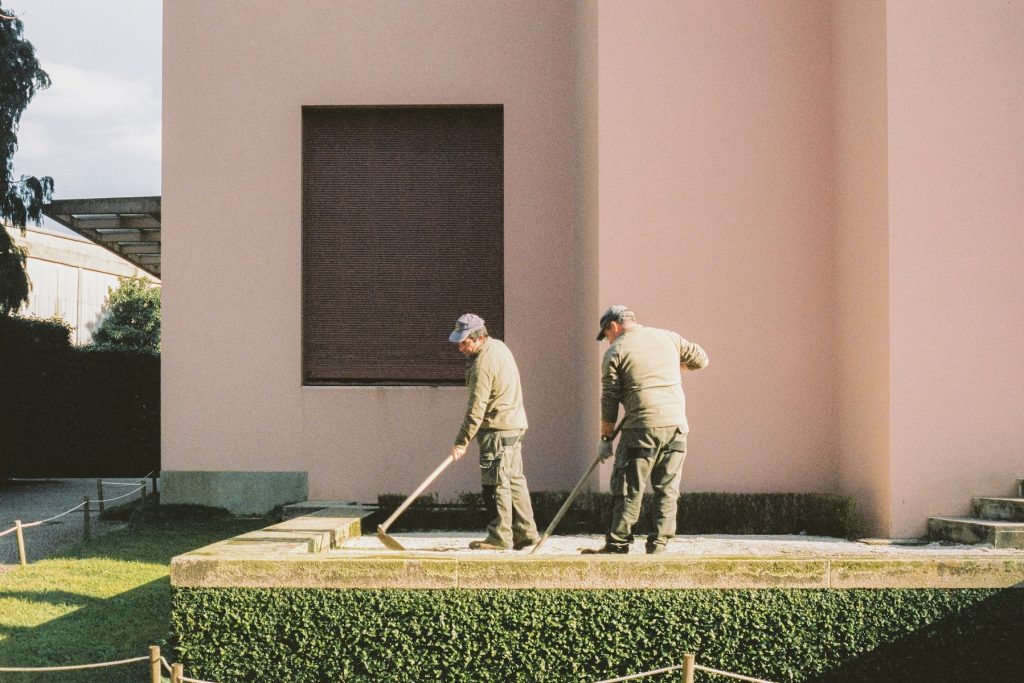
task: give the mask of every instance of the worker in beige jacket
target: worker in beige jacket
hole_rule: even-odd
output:
[[[654,529],[647,539],[647,554],[662,553],[669,538],[675,535],[677,506],[688,431],[685,409],[685,398],[681,385],[681,371],[703,369],[709,362],[702,348],[671,331],[646,327],[637,323],[635,314],[627,306],[617,305],[609,308],[601,318],[597,340],[609,339],[610,345],[602,361],[601,432],[599,454],[603,461],[613,454],[614,425],[621,403],[624,413],[620,440],[616,449],[611,481],[613,517],[604,548],[583,550],[583,553],[628,553],[634,525],[639,517],[644,490],[649,477],[654,492],[653,511]]]
[[[501,550],[511,548],[519,550],[535,544],[539,537],[534,519],[526,478],[523,473],[521,446],[528,424],[524,407],[519,372],[511,351],[502,341],[489,337],[483,319],[473,314],[461,316],[449,338],[467,358],[466,379],[469,396],[465,417],[451,452],[454,461],[461,458],[474,437],[478,440],[484,505],[492,519],[485,540],[470,542],[470,548]]]

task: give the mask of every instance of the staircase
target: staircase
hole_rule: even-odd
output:
[[[930,540],[969,544],[990,544],[997,548],[1013,548],[1024,549],[1024,480],[1018,480],[1016,498],[988,497],[973,497],[972,502],[973,517],[933,517],[928,520],[928,536]]]

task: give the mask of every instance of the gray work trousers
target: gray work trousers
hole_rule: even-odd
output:
[[[678,426],[643,429],[623,429],[616,451],[611,480],[611,493],[613,497],[612,525],[606,539],[608,545],[620,547],[628,545],[632,538],[632,529],[639,518],[644,491],[649,477],[654,492],[653,509],[653,530],[647,540],[648,546],[663,544],[676,533],[676,519],[682,468],[686,453],[686,434]]]
[[[539,538],[534,518],[526,479],[523,472],[521,446],[525,430],[507,430],[503,431],[480,431],[477,437],[480,449],[481,479],[485,506],[491,518],[487,531],[486,543],[508,547],[533,541]]]

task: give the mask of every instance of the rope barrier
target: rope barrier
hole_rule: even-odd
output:
[[[142,485],[127,493],[113,498],[109,498],[97,501],[91,501],[98,503],[106,503],[137,494],[140,491],[146,488],[146,486]]]
[[[148,655],[139,657],[115,661],[63,666],[41,667],[0,667],[0,672],[21,672],[62,671],[101,668],[116,666],[143,661],[149,661]]]
[[[146,479],[150,478],[156,471],[152,471],[135,480],[128,482],[101,481],[104,485],[121,486],[136,486],[140,484],[144,484]]]
[[[85,505],[85,501],[68,510],[52,517],[42,520],[24,524],[22,524],[22,529],[34,527],[51,521],[80,509]],[[12,526],[11,528],[0,533],[0,536],[9,533],[17,528]]]
[[[686,669],[687,664],[681,664],[615,678],[598,681],[593,683],[618,683],[662,674]],[[773,683],[773,682],[730,672],[718,670],[705,666],[693,664],[693,670],[698,670],[712,674],[731,678],[749,683]]]
[[[712,668],[700,665],[695,665],[694,668],[709,673],[744,681],[751,683],[773,683],[770,681],[746,676],[729,672],[717,670]]]
[[[214,682],[206,681],[199,679],[191,678],[186,676],[182,676],[180,680],[184,682],[195,683],[216,683]]]
[[[155,664],[157,660],[147,656],[143,656],[121,660],[73,665],[41,667],[0,667],[0,672],[51,672],[103,668],[123,665],[146,661]],[[750,683],[772,683],[774,682],[716,669],[693,663],[693,656],[688,654],[686,658],[691,668],[688,675],[697,670]],[[687,670],[688,664],[681,664],[594,682],[595,683],[619,683],[681,670]],[[175,664],[173,668],[164,656],[160,655],[159,662],[165,671],[173,677],[175,666],[181,672],[181,664]],[[216,683],[200,679],[188,677],[182,674],[178,679],[183,682],[194,683]],[[153,655],[159,655],[159,649],[155,646],[150,648]],[[152,675],[156,676],[156,670]]]
[[[594,683],[618,683],[624,681],[633,680],[670,672],[684,669],[684,665],[675,665],[673,666],[663,668],[625,676],[597,681]]]

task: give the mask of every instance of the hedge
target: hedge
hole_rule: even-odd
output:
[[[18,321],[17,325],[8,320],[0,325],[0,376],[3,384],[0,393],[0,429],[4,442],[4,457],[0,465],[0,476],[43,477],[72,477],[141,475],[160,467],[160,360],[157,354],[63,346],[54,325],[45,321]]]
[[[699,664],[776,681],[954,681],[1019,682],[1024,668],[1024,590],[603,590],[394,590],[174,588],[172,599],[172,624],[179,652],[190,676],[225,682],[258,680],[319,681],[592,681],[681,663],[683,652],[695,652]]]
[[[680,499],[677,516],[678,533],[687,534],[727,533],[732,534],[805,534],[848,538],[856,535],[854,500],[847,496],[812,493],[727,493],[704,492],[684,494]],[[488,524],[479,493],[463,493],[450,502],[441,502],[433,495],[419,497],[391,528],[397,531],[430,529],[451,530],[480,530]],[[607,493],[585,492],[578,497],[559,525],[558,533],[605,533],[610,526],[611,496]],[[536,522],[543,531],[567,498],[568,491],[534,491],[531,496]],[[386,494],[378,497],[379,515],[364,526],[370,530],[390,515],[405,498],[400,494]],[[650,529],[652,496],[645,496],[640,519],[635,529],[636,534],[646,534]]]

